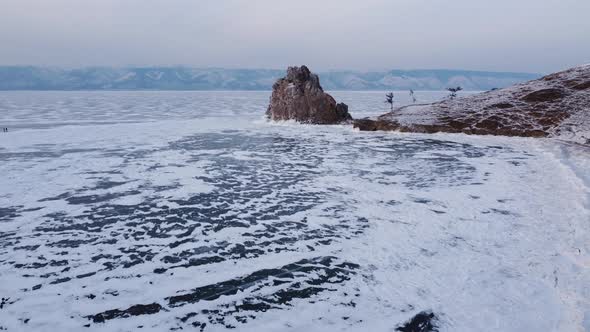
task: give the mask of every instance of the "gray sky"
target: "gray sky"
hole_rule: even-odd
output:
[[[293,64],[307,64],[314,70],[344,69],[367,70],[399,68],[448,68],[508,71],[549,72],[590,61],[590,0],[267,0],[0,0],[0,65],[26,64],[74,67],[94,65],[183,65],[201,67],[283,68]]]

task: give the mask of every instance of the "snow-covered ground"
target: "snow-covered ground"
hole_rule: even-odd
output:
[[[189,329],[220,331],[232,328],[243,331],[393,331],[422,311],[435,314],[440,331],[590,331],[590,152],[582,147],[549,140],[439,134],[433,135],[358,132],[347,126],[311,126],[289,123],[271,124],[261,119],[270,95],[259,92],[191,92],[45,93],[0,93],[0,127],[9,127],[9,133],[0,133],[0,329],[46,331],[113,331]],[[380,114],[385,106],[379,93],[337,92],[332,95],[350,105],[354,117]],[[432,101],[445,93],[417,93],[419,100]]]

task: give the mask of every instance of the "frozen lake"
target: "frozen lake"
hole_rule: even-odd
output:
[[[181,330],[221,331],[234,328],[240,331],[410,331],[403,325],[421,313],[432,314],[440,331],[590,331],[590,151],[548,140],[439,134],[433,135],[357,132],[349,126],[313,126],[290,123],[272,124],[263,119],[270,92],[0,92],[0,126],[10,130],[0,135],[0,329],[44,331],[154,331]],[[377,115],[388,110],[381,92],[335,92],[333,97],[348,104],[354,117]],[[444,98],[443,92],[416,92],[419,103]],[[395,94],[400,104],[410,102],[406,91]]]

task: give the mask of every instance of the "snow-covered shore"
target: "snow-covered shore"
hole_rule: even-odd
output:
[[[549,137],[584,144],[590,143],[590,65],[584,65],[538,79],[503,89],[489,91],[462,98],[449,99],[429,104],[403,106],[393,111],[373,119],[360,119],[355,122],[355,127],[364,130],[391,130],[428,133],[441,132],[464,133],[468,134],[536,137]]]

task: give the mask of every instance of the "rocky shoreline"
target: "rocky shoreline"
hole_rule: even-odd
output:
[[[462,98],[450,99],[430,104],[412,105],[401,107],[375,118],[356,119],[353,126],[362,131],[392,131],[426,133],[446,132],[453,133],[530,137],[551,137],[573,142],[585,144],[590,143],[590,65],[584,65],[507,88],[490,91]]]
[[[422,133],[438,133],[436,132],[529,137],[548,137],[583,144],[590,144],[590,63],[546,76],[539,79],[515,85],[511,87],[489,91],[467,97],[448,99],[429,104],[415,104],[403,106],[375,118],[352,119],[345,104],[337,104],[335,100],[321,88],[318,76],[311,73],[307,67],[290,67],[285,78],[280,79],[275,83],[267,115],[270,120],[294,120],[298,122],[316,124],[332,124],[352,122],[354,127],[362,131],[392,131]]]

